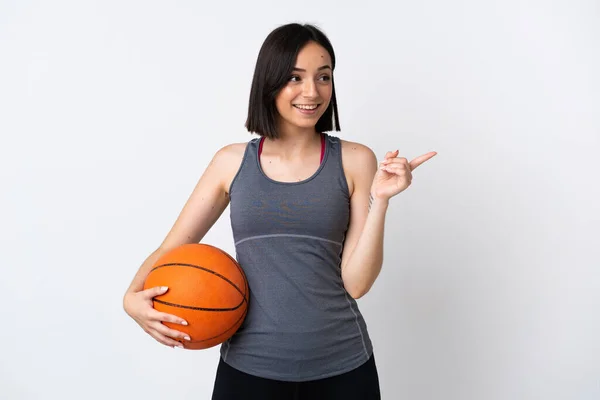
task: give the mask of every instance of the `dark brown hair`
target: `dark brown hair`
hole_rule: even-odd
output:
[[[335,54],[332,46],[325,34],[313,25],[292,23],[278,27],[267,36],[260,50],[256,64],[250,94],[247,120],[245,126],[249,132],[273,139],[278,137],[277,126],[278,113],[275,104],[275,99],[280,90],[286,85],[292,73],[299,51],[310,41],[316,42],[327,50],[331,58],[331,69],[335,69]],[[315,126],[315,130],[320,133],[334,130],[339,131],[340,127],[334,81],[331,76],[332,96],[328,107]]]

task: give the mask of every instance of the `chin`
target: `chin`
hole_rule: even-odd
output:
[[[310,120],[294,121],[294,125],[295,125],[302,128],[309,128],[313,127],[317,124],[318,120],[319,119],[314,119],[313,121],[312,119]]]
[[[306,117],[302,118],[283,118],[284,123],[289,126],[301,129],[314,129],[317,123],[321,117],[321,115],[317,116],[313,116],[309,118]]]
[[[317,115],[319,116],[314,116],[307,118],[308,117],[300,118],[294,118],[293,121],[294,125],[296,125],[302,127],[314,127],[322,116],[323,115]]]
[[[314,123],[295,123],[294,126],[300,129],[307,130],[311,130],[315,129],[316,123],[316,122]]]

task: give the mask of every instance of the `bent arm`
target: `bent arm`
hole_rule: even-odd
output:
[[[148,256],[139,268],[125,294],[142,291],[144,282],[151,268],[162,254],[183,244],[200,242],[209,230],[219,218],[229,203],[228,184],[234,176],[241,159],[239,143],[221,148],[215,155],[200,178],[172,227],[158,248]]]
[[[377,168],[377,160],[375,154],[367,147],[354,144],[346,153],[348,174],[351,178],[353,189],[350,200],[350,222],[346,237],[341,265],[344,287],[351,296],[356,299],[361,297],[369,291],[380,273],[383,261],[383,250],[385,218],[389,202],[387,200],[371,199],[370,194],[371,188]]]

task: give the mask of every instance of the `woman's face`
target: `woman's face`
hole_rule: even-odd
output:
[[[284,131],[286,127],[305,128],[314,128],[317,122],[329,105],[332,93],[332,79],[331,58],[326,49],[314,42],[309,42],[299,51],[294,69],[287,83],[276,96],[275,103],[280,116],[280,125]]]

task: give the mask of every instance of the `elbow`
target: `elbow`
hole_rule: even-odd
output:
[[[342,269],[342,273],[341,275],[343,286],[346,292],[354,299],[359,299],[366,295],[370,290],[374,282],[367,277],[355,274],[349,273],[347,269]]]
[[[364,296],[367,292],[368,291],[362,291],[364,292],[359,292],[349,293],[353,299],[357,300]]]
[[[346,292],[354,299],[359,299],[365,295],[369,291],[370,287],[366,283],[356,279],[352,279],[348,274],[344,274],[345,270],[342,270],[342,280],[343,286]]]
[[[355,300],[359,299],[368,293],[369,289],[370,288],[362,287],[353,286],[355,287],[349,287],[349,285],[345,285],[346,292]]]

